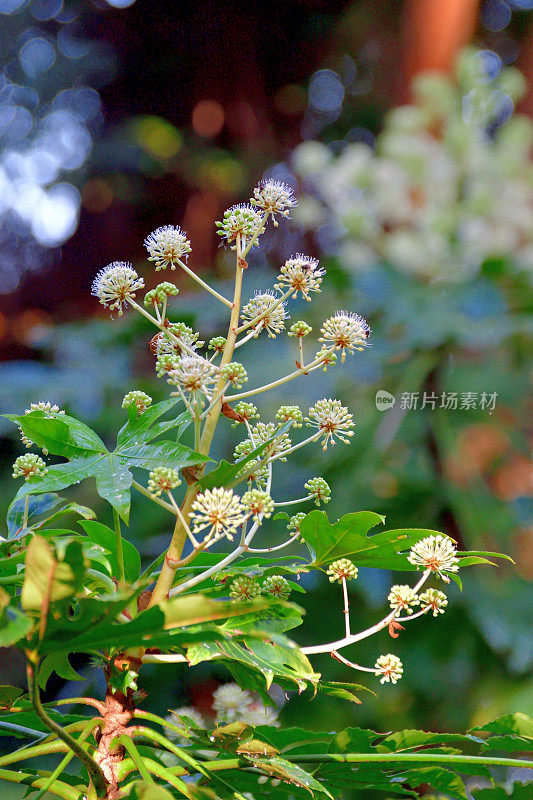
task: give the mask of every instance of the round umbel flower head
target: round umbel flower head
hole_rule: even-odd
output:
[[[328,366],[334,366],[337,361],[337,356],[334,352],[330,351],[324,346],[316,353],[314,359],[322,362],[323,366],[323,371],[327,373]]]
[[[325,274],[325,270],[319,266],[318,260],[312,258],[298,253],[295,257],[287,260],[280,270],[275,288],[281,291],[285,289],[293,289],[292,297],[296,298],[299,291],[308,302],[312,299],[308,296],[310,292],[320,292],[320,285]]]
[[[282,182],[271,179],[267,179],[260,182],[258,186],[254,188],[253,197],[250,202],[254,206],[262,211],[266,212],[266,216],[271,215],[275,227],[278,224],[275,218],[275,214],[279,214],[289,219],[290,214],[290,210],[296,206],[297,202],[294,197],[292,188]]]
[[[163,304],[168,297],[177,295],[179,292],[178,288],[171,282],[162,282],[153,289],[147,292],[144,299],[144,305],[147,307],[153,307],[158,304]]]
[[[237,415],[239,415],[241,419],[235,421],[232,425],[232,427],[235,427],[246,419],[249,422],[255,419],[259,419],[259,415],[257,407],[253,403],[249,403],[245,401],[239,401],[236,405],[234,409]]]
[[[298,406],[295,405],[291,406],[281,406],[276,413],[275,418],[281,421],[282,423],[291,422],[291,426],[297,428],[302,427],[303,421],[303,416],[301,411]]]
[[[12,476],[13,478],[22,477],[27,481],[31,478],[37,476],[43,476],[48,472],[44,460],[36,454],[28,453],[17,458],[14,463]]]
[[[213,350],[218,354],[222,354],[226,343],[226,338],[222,336],[218,336],[210,339],[208,346],[208,349]]]
[[[206,538],[218,539],[225,534],[231,540],[236,529],[248,518],[248,514],[240,499],[232,490],[221,487],[216,487],[211,490],[207,489],[203,492],[198,494],[192,506],[191,518],[192,530],[195,535],[207,529]]]
[[[98,272],[92,284],[92,294],[97,297],[102,305],[107,306],[112,310],[116,308],[120,316],[123,312],[123,305],[127,300],[135,297],[135,293],[144,287],[144,282],[132,267],[131,263],[118,261],[110,264]]]
[[[199,339],[200,334],[182,322],[178,322],[170,325],[166,331],[162,331],[155,336],[152,340],[152,349],[157,355],[168,354],[179,355],[183,352],[183,348],[180,343],[194,350],[203,346],[204,342]],[[170,334],[179,339],[178,343]]]
[[[274,509],[274,503],[270,495],[267,492],[257,489],[246,491],[242,497],[242,503],[249,513],[256,521],[259,517],[266,518],[271,517]]]
[[[403,666],[401,660],[396,656],[392,654],[387,654],[379,657],[375,663],[376,675],[381,675],[380,683],[390,682],[394,684],[402,677],[403,671]]]
[[[262,330],[266,330],[269,337],[273,338],[285,328],[285,320],[288,316],[284,303],[276,304],[278,299],[273,291],[267,290],[262,292],[256,291],[253,298],[246,303],[242,310],[242,318],[246,323],[260,317],[254,327],[256,338]]]
[[[248,378],[246,370],[242,364],[237,362],[232,362],[222,367],[220,371],[226,380],[229,381],[234,388],[241,388],[243,383],[247,382]]]
[[[163,354],[157,357],[155,368],[157,377],[161,377],[175,370],[179,365],[180,360],[179,356],[171,354]]]
[[[232,682],[219,686],[213,694],[213,709],[216,713],[216,720],[217,724],[221,722],[229,723],[234,721],[239,718],[241,714],[245,712],[252,701],[252,698],[248,691],[240,689],[238,685]]]
[[[250,602],[255,598],[261,594],[261,589],[258,583],[254,579],[253,577],[246,575],[241,575],[233,580],[230,585],[230,596],[235,599],[246,602]]]
[[[327,569],[327,574],[330,582],[337,582],[341,583],[343,579],[348,580],[353,580],[357,579],[358,573],[358,569],[348,558],[343,558],[333,562]]]
[[[291,516],[287,524],[287,529],[289,532],[296,533],[300,534],[300,525],[303,520],[308,515],[304,512],[299,512],[292,516]]]
[[[145,239],[144,243],[149,255],[147,259],[156,263],[156,272],[169,266],[172,270],[176,269],[178,259],[186,259],[191,251],[191,245],[186,235],[179,226],[166,225],[158,228],[154,231]]]
[[[199,393],[205,396],[209,394],[211,385],[215,382],[217,370],[210,362],[200,356],[183,356],[179,361],[175,369],[171,370],[168,374],[168,383],[178,386],[184,391],[193,394]]]
[[[268,577],[263,581],[262,588],[263,593],[267,594],[285,601],[289,598],[291,590],[289,582],[283,577],[279,575],[275,575]]]
[[[222,237],[235,249],[236,245],[232,245],[231,242],[236,242],[237,236],[240,236],[241,246],[245,247],[248,240],[252,238],[261,227],[263,221],[260,213],[254,209],[251,205],[242,204],[238,204],[225,211],[222,222],[218,221],[214,224],[220,229],[216,232]]]
[[[412,547],[408,556],[408,561],[420,569],[433,571],[439,577],[447,583],[451,580],[445,573],[450,572],[454,573],[458,571],[459,567],[459,561],[456,557],[456,548],[452,540],[445,536],[439,534],[427,537],[418,542]]]
[[[306,419],[307,426],[317,428],[323,436],[323,450],[326,451],[329,443],[335,444],[335,437],[345,443],[349,443],[349,437],[353,436],[352,429],[354,425],[352,414],[348,412],[347,408],[342,405],[339,400],[324,398],[313,405],[309,410],[309,415]]]
[[[398,613],[405,612],[409,615],[413,613],[413,606],[419,605],[419,601],[418,597],[411,587],[407,585],[393,585],[388,596],[388,600],[390,604],[391,609],[396,610]]]
[[[273,423],[268,423],[258,422],[252,429],[252,446],[250,451],[276,437],[274,442],[270,442],[263,453],[263,457],[268,452],[271,458],[275,456],[277,460],[286,461],[284,454],[291,446],[291,440],[287,433],[279,434],[279,427]]]
[[[40,401],[36,403],[31,403],[29,408],[25,410],[25,414],[29,414],[34,411],[40,411],[44,412],[46,416],[53,416],[54,414],[65,415],[65,410],[60,410],[58,405],[43,401]],[[34,442],[24,434],[19,425],[21,440],[26,447],[29,448],[33,446]],[[44,455],[48,455],[48,450],[43,447],[41,449]]]
[[[131,406],[135,407],[138,415],[142,415],[151,404],[152,402],[152,398],[144,392],[137,390],[128,393],[124,396],[121,408],[126,409]]]
[[[241,713],[239,721],[251,726],[254,727],[261,725],[275,727],[279,727],[280,723],[278,719],[278,714],[277,710],[270,707],[265,707],[262,703],[256,702],[249,705],[244,712]]]
[[[179,471],[176,469],[162,467],[158,467],[149,473],[148,489],[152,494],[160,496],[163,492],[168,492],[180,485],[181,481]]]
[[[438,616],[439,613],[443,614],[448,603],[446,596],[443,592],[435,589],[428,589],[420,595],[420,603],[423,610],[430,609],[434,617]]]
[[[321,502],[325,504],[329,502],[331,498],[331,490],[329,485],[322,477],[314,477],[305,483],[304,487],[315,500],[315,505],[319,507]]]
[[[293,337],[304,337],[308,335],[312,332],[312,327],[303,321],[300,320],[293,323],[290,327],[288,331],[288,336]]]
[[[327,343],[333,343],[337,349],[342,350],[342,362],[344,362],[347,350],[352,353],[356,350],[362,350],[367,344],[367,339],[371,332],[369,325],[360,315],[347,312],[348,311],[338,311],[334,316],[326,320],[321,329],[321,336],[318,340]]]

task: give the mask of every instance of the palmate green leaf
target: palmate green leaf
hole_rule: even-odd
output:
[[[361,704],[361,701],[355,692],[368,691],[375,695],[373,691],[362,685],[352,683],[334,682],[320,681],[318,687],[319,691],[325,694],[357,704]]]
[[[196,453],[184,445],[163,441],[153,445],[142,445],[125,448],[124,451],[107,452],[74,459],[66,463],[49,467],[46,476],[32,478],[24,483],[16,494],[15,502],[20,502],[26,495],[47,492],[56,492],[90,477],[96,477],[96,487],[99,495],[109,502],[125,522],[129,522],[130,500],[130,490],[132,479],[130,467],[139,467],[150,470],[157,466],[168,466],[175,469],[194,464],[205,463],[206,457]]]
[[[471,733],[482,732],[501,735],[512,734],[527,737],[533,740],[533,719],[526,715],[520,712],[516,712],[502,716],[497,719],[483,725],[477,726],[471,729]]]
[[[469,800],[463,780],[458,775],[451,771],[438,766],[421,767],[410,768],[398,774],[392,779],[392,783],[406,783],[414,789],[423,784],[429,784],[436,790],[444,793],[446,797],[456,800]]]
[[[41,738],[40,734],[48,735],[49,731],[36,713],[28,700],[21,699],[15,704],[25,710],[13,712],[0,713],[0,736],[16,736],[22,738]],[[87,717],[81,715],[69,713],[61,713],[51,709],[47,709],[47,713],[54,721],[63,726],[77,722],[87,721]]]
[[[500,736],[491,736],[484,744],[482,748],[482,753],[495,752],[518,753],[516,752],[533,753],[533,738],[507,734]]]
[[[117,448],[125,447],[132,444],[147,443],[162,433],[173,428],[177,428],[177,440],[191,422],[190,412],[184,411],[174,419],[162,423],[157,428],[154,423],[162,416],[176,406],[182,400],[176,397],[167,399],[150,407],[141,415],[127,422],[119,431],[117,437]]]
[[[290,762],[280,757],[276,757],[265,760],[255,757],[250,757],[250,761],[257,768],[266,774],[279,779],[288,784],[296,786],[305,789],[312,795],[316,792],[322,795],[326,795],[333,800],[333,795],[318,781],[308,772],[296,764]]]
[[[16,500],[23,498],[29,494],[38,494],[48,492],[56,492],[68,487],[94,475],[98,462],[104,457],[101,455],[94,455],[86,457],[73,459],[65,463],[50,466],[46,475],[42,477],[32,477],[21,486],[16,495]]]
[[[272,634],[272,641],[265,641],[244,637],[243,644],[230,640],[225,640],[194,644],[187,648],[187,659],[190,665],[213,660],[224,662],[232,671],[234,662],[261,674],[264,688],[268,690],[274,680],[282,686],[296,686],[301,693],[309,684],[316,688],[320,677],[307,658],[292,641],[279,634]]]
[[[225,602],[215,601],[198,594],[185,595],[187,596],[173,598],[159,605],[145,610],[132,620],[125,623],[110,621],[117,613],[116,609],[101,622],[84,628],[83,633],[69,637],[63,628],[57,637],[48,636],[40,646],[40,652],[44,654],[64,649],[74,652],[92,652],[99,649],[119,648],[124,649],[137,646],[170,647],[179,647],[191,640],[196,640],[203,635],[200,631],[196,637],[187,633],[182,637],[173,634],[183,629],[210,621],[248,614],[255,609],[259,611],[268,606],[268,600],[260,599],[251,604],[247,603]],[[107,605],[106,599],[102,597],[102,606]],[[83,607],[85,599],[81,599],[78,604]],[[123,606],[127,605],[127,598]]]
[[[54,614],[48,616],[44,639],[38,643],[39,653],[44,656],[50,653],[63,652],[67,653],[76,652],[76,645],[72,643],[83,637],[90,638],[91,633],[111,624],[119,613],[125,609],[128,604],[140,590],[134,593],[125,591],[97,597],[79,597],[76,601],[74,614],[70,613],[68,607],[56,609]],[[117,636],[117,628],[114,635]]]
[[[130,490],[133,478],[128,466],[119,458],[112,453],[101,460],[96,466],[94,473],[96,480],[96,488],[99,495],[110,503],[124,522],[128,523],[129,519],[131,500]]]
[[[32,626],[32,620],[17,609],[9,607],[10,597],[4,589],[0,586],[0,647],[8,647],[20,641],[30,630]]]
[[[175,442],[163,440],[154,444],[146,444],[132,445],[118,449],[114,453],[122,462],[134,467],[150,470],[160,466],[176,469],[193,465],[206,463],[210,458],[195,452],[185,445]]]
[[[86,456],[96,453],[104,453],[108,450],[98,435],[87,426],[76,419],[66,415],[51,415],[38,409],[27,414],[21,415],[4,415],[9,419],[19,425],[25,435],[38,446],[47,450],[54,455],[70,458],[77,458]]]
[[[0,711],[8,710],[12,708],[16,701],[23,693],[22,688],[6,685],[2,685],[0,688]]]
[[[118,577],[119,573],[119,568],[116,550],[116,532],[105,525],[96,521],[90,520],[88,521],[80,521],[80,525],[88,535],[91,541],[104,549],[110,557],[110,562],[112,570],[111,577]],[[132,584],[139,579],[141,564],[140,556],[134,545],[123,537],[121,537],[126,581]]]
[[[50,493],[30,498],[28,509],[28,523],[31,525],[32,520],[42,516],[62,502],[62,499],[55,493]],[[23,499],[15,499],[8,508],[6,519],[8,534],[8,538],[13,538],[18,531],[22,529],[25,503]]]
[[[85,573],[85,566],[82,548],[79,542],[75,541],[69,543],[66,548],[62,559],[59,560],[53,548],[42,536],[35,535],[31,540],[27,548],[25,566],[25,575],[21,598],[22,609],[37,614],[45,613],[56,603],[60,604],[73,598],[83,589]]]
[[[41,689],[45,690],[50,675],[54,672],[61,678],[67,681],[81,681],[85,679],[78,674],[71,665],[68,656],[68,652],[59,652],[47,656],[43,661],[40,667],[38,677],[38,682]]]
[[[432,745],[450,744],[462,742],[475,743],[479,744],[480,739],[470,735],[426,732],[418,730],[402,730],[390,734],[385,738],[380,741],[378,750],[394,752],[409,751],[421,747],[426,747]]]

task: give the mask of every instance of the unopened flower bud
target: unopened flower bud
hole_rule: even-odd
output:
[[[358,569],[348,558],[343,558],[335,561],[328,567],[326,575],[327,574],[330,582],[342,582],[342,580],[353,580],[357,579],[358,573]]]
[[[36,454],[28,453],[17,458],[13,465],[13,478],[22,477],[27,481],[32,477],[43,476],[48,472],[44,460]]]

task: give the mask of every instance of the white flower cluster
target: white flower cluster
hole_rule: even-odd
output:
[[[478,274],[484,261],[492,257],[508,257],[521,268],[533,272],[533,171],[530,154],[533,137],[533,124],[527,117],[516,115],[501,124],[505,109],[511,107],[524,90],[524,80],[514,68],[504,68],[495,79],[487,75],[482,54],[468,50],[459,58],[454,80],[432,74],[420,76],[414,84],[415,104],[401,106],[389,113],[375,150],[362,143],[348,144],[337,157],[317,141],[304,143],[295,151],[294,168],[315,193],[301,198],[295,221],[310,231],[327,222],[337,222],[346,232],[338,252],[341,262],[356,270],[367,267],[383,259],[401,272],[425,279],[461,282]]]

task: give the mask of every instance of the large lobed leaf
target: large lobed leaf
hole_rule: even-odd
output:
[[[49,416],[38,410],[24,415],[8,415],[9,419],[18,424],[30,439],[53,454],[71,459],[66,463],[51,466],[45,476],[32,478],[21,487],[16,497],[16,503],[29,494],[56,492],[90,477],[95,477],[97,493],[110,503],[124,521],[128,523],[130,508],[131,468],[153,469],[160,466],[176,469],[207,462],[208,458],[177,442],[163,440],[149,445],[149,440],[171,427],[183,427],[188,422],[183,415],[154,431],[150,424],[175,404],[166,402],[146,411],[138,420],[130,420],[120,433],[120,443],[114,452],[109,452],[100,438],[89,428],[74,418],[64,415]]]

